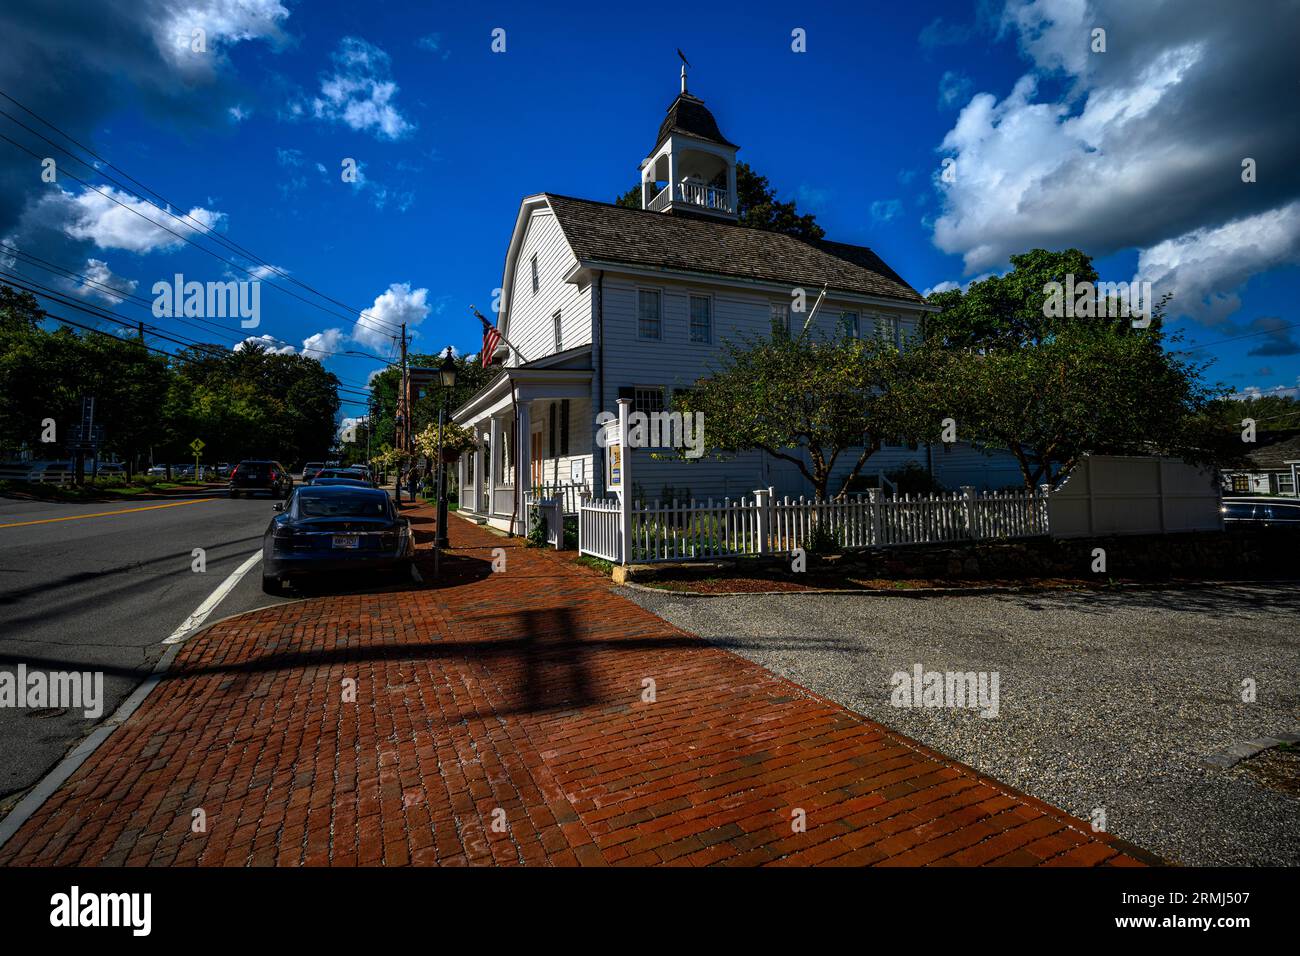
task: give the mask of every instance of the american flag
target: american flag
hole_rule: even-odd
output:
[[[494,352],[501,340],[501,333],[482,314],[475,311],[475,315],[478,317],[484,328],[483,339],[481,350],[481,365],[485,368],[490,364]]]

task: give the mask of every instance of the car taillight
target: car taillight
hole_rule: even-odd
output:
[[[231,478],[235,477],[239,470],[239,466],[237,465],[231,469],[230,474]]]
[[[269,476],[271,480],[275,480],[278,478],[278,474],[275,470],[271,470]]]

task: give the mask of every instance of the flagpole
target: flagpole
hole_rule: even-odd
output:
[[[501,330],[491,323],[471,304],[470,311],[484,324],[485,328],[492,328],[496,330],[502,342],[510,349],[518,354],[521,363],[528,362],[522,351],[515,346],[501,333]]]

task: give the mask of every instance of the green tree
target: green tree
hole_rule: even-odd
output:
[[[842,456],[851,454],[853,463],[836,492],[842,493],[874,452],[887,440],[921,441],[937,435],[938,419],[934,412],[941,376],[934,373],[933,364],[944,361],[943,353],[924,344],[901,351],[886,339],[816,339],[806,336],[774,336],[726,344],[719,366],[676,400],[675,406],[685,413],[702,413],[706,447],[717,457],[757,449],[794,464],[811,483],[818,498],[828,498],[832,473]]]
[[[825,232],[816,222],[813,213],[800,214],[794,201],[780,201],[767,177],[758,174],[744,161],[736,164],[736,187],[738,195],[738,222],[748,227],[791,235],[804,240],[816,240],[824,238]],[[641,186],[638,184],[616,199],[617,205],[635,209],[641,209]]]

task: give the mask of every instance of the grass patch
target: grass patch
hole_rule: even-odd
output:
[[[614,566],[612,562],[589,555],[580,555],[575,559],[576,563],[580,564],[606,575],[611,575]]]

